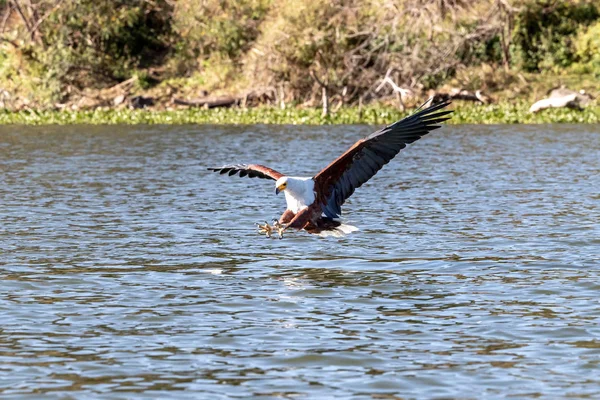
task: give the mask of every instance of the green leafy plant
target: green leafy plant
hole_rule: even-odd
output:
[[[247,109],[236,108],[207,110],[203,109],[195,109],[168,111],[133,110],[125,109],[121,110],[101,109],[85,111],[26,111],[12,112],[0,110],[0,124],[24,124],[28,125],[69,124],[197,124],[205,123],[212,124],[359,124],[384,125],[402,118],[410,112],[402,112],[394,108],[383,106],[371,106],[360,109],[356,107],[345,107],[327,116],[323,116],[319,108],[290,108],[283,110],[278,108],[262,107]],[[600,123],[600,108],[596,106],[589,107],[582,111],[567,109],[552,109],[534,114],[528,112],[529,104],[524,102],[503,103],[485,106],[468,103],[455,103],[454,112],[447,124],[503,124],[526,123]]]

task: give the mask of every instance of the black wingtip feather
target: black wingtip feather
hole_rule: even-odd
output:
[[[453,102],[450,100],[445,100],[438,103],[432,104],[428,107],[424,109],[422,109],[423,106],[428,103],[433,99],[429,98],[424,104],[420,106],[418,110],[419,110],[418,113],[431,113],[444,108],[450,105]]]
[[[253,178],[257,177],[263,179],[270,179],[275,180],[276,177],[269,175],[269,171],[279,174],[273,170],[263,166],[257,166],[267,170],[266,174],[263,170],[254,170],[255,166],[253,166],[246,164],[232,164],[230,165],[226,165],[217,168],[213,167],[208,167],[207,170],[217,172],[222,175],[227,174],[230,176],[237,175],[241,177],[247,177]]]
[[[366,137],[363,141],[362,147],[358,147],[358,153],[354,154],[352,162],[333,185],[323,211],[327,217],[336,218],[341,215],[341,206],[354,191],[373,176],[401,150],[408,144],[414,142],[433,130],[441,128],[439,124],[450,119],[449,115],[453,110],[442,110],[452,103],[448,100],[423,108],[431,99],[419,107],[414,113]]]

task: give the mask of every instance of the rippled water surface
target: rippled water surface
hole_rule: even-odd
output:
[[[281,240],[258,237],[253,223],[275,218],[284,210],[284,198],[274,196],[274,182],[223,176],[207,172],[204,167],[233,162],[262,162],[292,175],[312,175],[372,128],[366,127],[247,127],[0,127],[0,398],[114,399],[283,398],[407,398],[600,397],[600,130],[599,126],[446,126],[412,145],[353,196],[344,209],[347,220],[362,230],[344,239],[292,234]]]

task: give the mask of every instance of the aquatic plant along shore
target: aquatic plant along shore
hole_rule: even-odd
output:
[[[240,124],[324,125],[335,124],[356,124],[385,125],[396,121],[409,114],[411,110],[401,111],[391,106],[367,107],[361,109],[357,107],[346,107],[324,117],[319,108],[297,109],[281,109],[264,106],[255,108],[244,109],[236,108],[216,109],[156,110],[102,109],[71,111],[42,110],[0,111],[0,124],[27,125],[61,125],[84,124],[102,125],[123,124]],[[513,104],[507,103],[481,106],[456,101],[449,107],[455,110],[447,124],[499,124],[596,123],[600,122],[600,106],[588,107],[582,111],[564,108],[546,110],[535,114],[528,112],[528,104]]]

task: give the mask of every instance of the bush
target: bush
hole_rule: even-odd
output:
[[[445,1],[446,13],[439,10],[439,2],[404,1],[392,2],[380,0],[361,1],[357,0],[275,0],[253,49],[245,59],[245,70],[249,82],[258,82],[273,86],[283,82],[289,89],[288,96],[301,101],[318,101],[321,88],[314,77],[327,84],[331,95],[338,95],[347,102],[357,101],[359,96],[367,99],[391,92],[389,86],[377,94],[373,90],[391,68],[393,81],[402,86],[423,89],[435,87],[452,75],[459,64],[464,43],[471,32],[477,31],[484,20],[478,17],[489,12],[489,8],[480,7],[486,1],[454,2],[454,9]],[[496,50],[489,49],[490,55]]]
[[[577,55],[579,61],[578,66],[584,70],[583,72],[591,72],[598,76],[600,75],[600,22],[597,23],[580,31],[575,40],[576,55]]]
[[[528,0],[522,6],[521,11],[516,17],[511,49],[513,63],[519,68],[529,72],[544,70],[561,69],[570,65],[576,60],[574,47],[570,38],[577,33],[581,25],[585,26],[597,20],[600,14],[595,2],[591,0],[584,1],[542,0]]]
[[[180,39],[177,44],[180,54],[192,59],[200,58],[207,59],[213,52],[234,59],[239,57],[241,53],[247,50],[258,35],[259,27],[269,8],[271,0],[206,0],[200,5],[197,0],[178,0],[174,6],[174,28]]]
[[[353,79],[360,70],[348,69],[350,65],[344,64],[345,56],[352,48],[362,44],[372,36],[368,35],[349,37],[349,33],[359,32],[358,25],[369,27],[368,17],[364,18],[360,10],[350,13],[346,9],[356,10],[355,1],[331,0],[279,0],[272,8],[266,23],[262,27],[262,32],[253,51],[249,53],[246,60],[248,80],[252,82],[260,81],[265,85],[274,85],[281,82],[289,83],[293,98],[300,98],[319,89],[311,73],[332,88],[341,87],[347,84],[352,84]]]

